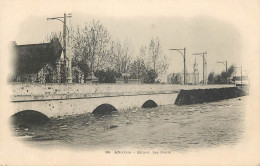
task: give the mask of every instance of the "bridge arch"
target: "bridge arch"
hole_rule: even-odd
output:
[[[103,104],[102,104],[97,107],[93,110],[92,114],[97,115],[111,114],[113,112],[119,111],[112,105],[107,103]]]
[[[17,125],[26,126],[35,125],[39,125],[44,124],[49,121],[49,118],[44,114],[40,112],[33,110],[26,110],[18,112],[11,116],[11,120],[12,124]]]
[[[145,101],[143,105],[140,107],[145,108],[151,108],[158,107],[157,103],[153,100],[149,99],[150,100]]]

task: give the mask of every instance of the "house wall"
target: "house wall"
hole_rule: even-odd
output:
[[[36,83],[37,81],[37,74],[24,74],[22,75],[21,75],[15,78],[16,81],[19,82],[27,82]]]

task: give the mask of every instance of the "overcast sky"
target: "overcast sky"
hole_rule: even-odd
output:
[[[245,53],[245,43],[246,37],[248,32],[244,32],[245,26],[251,24],[236,19],[240,19],[239,15],[235,18],[225,18],[221,16],[220,11],[218,12],[219,16],[196,12],[187,16],[184,14],[176,14],[176,11],[166,15],[163,13],[170,12],[169,9],[151,14],[137,14],[130,10],[123,12],[123,8],[120,8],[122,15],[116,9],[117,12],[106,14],[111,9],[104,10],[104,14],[97,12],[90,12],[90,13],[75,9],[68,10],[73,13],[73,17],[69,20],[70,25],[83,25],[93,20],[99,20],[108,30],[114,40],[128,40],[133,49],[135,54],[138,54],[139,50],[142,45],[148,45],[152,37],[159,37],[162,44],[163,53],[167,55],[169,62],[169,68],[166,73],[179,72],[183,71],[183,59],[180,53],[168,50],[172,48],[182,48],[187,47],[186,60],[188,72],[192,72],[195,57],[192,53],[204,52],[207,51],[207,68],[208,74],[212,71],[218,74],[225,69],[224,65],[215,63],[218,61],[228,61],[228,65],[234,64],[238,66],[242,64],[246,66],[248,64],[243,61],[242,57]],[[15,41],[19,44],[41,43],[47,35],[54,31],[57,32],[62,30],[62,23],[56,20],[48,21],[45,18],[50,17],[63,16],[63,12],[56,12],[48,13],[41,10],[39,13],[32,15],[26,15],[17,28],[17,34],[9,39]],[[196,58],[199,66],[200,78],[202,80],[202,57],[198,56]],[[91,7],[85,7],[86,11],[93,10]],[[136,7],[137,10],[141,7]]]

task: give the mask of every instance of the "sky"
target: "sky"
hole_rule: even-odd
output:
[[[236,19],[240,19],[240,16],[235,17],[225,18],[220,15],[213,15],[202,12],[197,12],[189,14],[179,14],[175,10],[170,14],[165,14],[167,10],[150,14],[139,14],[129,10],[122,12],[122,9],[106,14],[110,9],[104,10],[104,13],[96,12],[84,12],[92,9],[90,5],[83,10],[70,9],[68,13],[72,12],[72,18],[69,18],[69,26],[81,26],[94,20],[99,21],[108,29],[113,40],[128,41],[133,50],[135,55],[137,55],[142,45],[149,45],[150,40],[154,37],[159,37],[162,46],[163,52],[167,57],[169,63],[169,67],[166,73],[161,79],[166,80],[166,75],[173,72],[183,72],[183,58],[180,53],[168,50],[174,48],[186,48],[186,64],[188,72],[192,72],[195,58],[194,53],[199,53],[207,51],[206,62],[207,60],[207,73],[214,72],[218,74],[225,70],[225,66],[215,62],[222,61],[228,61],[228,67],[232,64],[236,66],[243,65],[245,70],[248,63],[244,61],[242,57],[245,56],[247,42],[248,38],[246,38],[249,32],[245,31],[245,27],[251,23],[247,16],[241,17],[241,19],[247,19],[244,23]],[[63,16],[63,12],[52,12],[48,13],[41,11],[35,11],[35,14],[27,15],[29,17],[24,17],[17,28],[17,33],[10,40],[16,41],[17,44],[23,44],[40,43],[52,32],[57,32],[62,31],[62,23],[56,20],[47,21],[46,17],[52,17]],[[196,56],[196,61],[198,62],[200,77],[202,80],[202,56]],[[137,10],[140,8],[135,6]],[[153,7],[153,4],[149,9]]]

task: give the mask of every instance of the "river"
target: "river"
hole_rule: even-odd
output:
[[[183,151],[196,148],[206,148],[223,145],[235,145],[243,137],[245,108],[244,107],[247,97],[241,97],[217,102],[189,105],[182,106],[172,105],[161,106],[154,108],[141,108],[121,111],[110,114],[112,115],[96,116],[90,114],[86,114],[53,118],[52,117],[46,125],[28,128],[20,128],[12,126],[13,133],[16,138],[31,146],[35,146],[41,148],[50,148],[65,147],[90,150],[107,149],[122,149],[126,147],[145,149],[155,149],[177,151]]]

